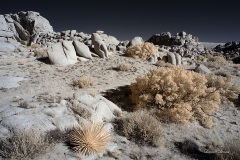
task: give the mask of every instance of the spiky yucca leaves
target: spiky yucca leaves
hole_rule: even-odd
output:
[[[85,124],[73,127],[72,130],[69,131],[68,137],[70,148],[75,152],[82,153],[80,154],[86,155],[90,155],[96,153],[98,153],[102,151],[106,148],[110,138],[110,134],[108,130],[105,127],[103,123],[96,123],[94,122],[88,125]]]

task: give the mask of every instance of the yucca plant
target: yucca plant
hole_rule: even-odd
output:
[[[91,155],[95,153],[98,153],[104,150],[107,146],[110,138],[110,134],[108,130],[105,127],[103,123],[97,123],[93,122],[93,123],[86,125],[88,124],[79,125],[72,128],[68,133],[68,139],[70,147],[74,152],[76,152],[80,153],[84,155]]]

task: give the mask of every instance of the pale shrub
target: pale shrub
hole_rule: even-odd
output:
[[[208,87],[215,87],[219,92],[221,96],[221,102],[227,104],[234,102],[234,101],[238,100],[240,92],[240,88],[239,86],[232,83],[232,81],[231,77],[226,77],[211,75],[206,75],[206,77],[208,81],[207,83]]]
[[[207,86],[207,80],[204,75],[190,71],[185,70],[179,67],[175,67],[173,68],[161,68],[151,71],[146,75],[136,78],[136,82],[130,85],[132,93],[130,97],[132,101],[135,105],[137,109],[156,109],[156,114],[164,121],[187,123],[191,119],[195,119],[199,121],[204,127],[211,128],[213,124],[212,119],[209,115],[218,109],[220,102],[220,95],[218,91],[214,88]]]
[[[117,69],[117,70],[122,71],[129,71],[131,68],[131,64],[126,62],[122,62],[118,64]]]
[[[127,48],[126,52],[127,56],[137,58],[145,59],[145,60],[149,58],[149,57],[154,55],[158,52],[158,48],[151,43],[147,42],[146,43],[135,45],[128,48]]]
[[[94,84],[94,80],[93,77],[92,77],[89,75],[85,75],[83,76],[79,79],[78,80],[74,80],[74,86],[78,86],[80,88],[86,88],[92,86]]]
[[[207,56],[207,61],[208,62],[204,63],[207,67],[212,67],[217,68],[222,66],[226,66],[228,63],[224,57],[220,56],[213,56],[209,54]]]
[[[26,160],[33,159],[38,156],[45,153],[48,148],[53,147],[53,143],[49,142],[49,141],[48,137],[43,137],[38,130],[32,130],[30,131],[18,134],[14,134],[13,136],[8,138],[5,140],[1,140],[0,143],[0,156],[1,156],[7,159],[11,159]]]
[[[117,131],[139,144],[145,144],[154,146],[159,147],[164,145],[163,130],[161,126],[161,124],[155,117],[151,115],[146,111],[138,111],[131,113],[127,113],[125,116],[120,118],[116,120],[117,126]]]

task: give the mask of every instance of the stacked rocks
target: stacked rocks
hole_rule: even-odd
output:
[[[171,46],[172,48],[172,50],[176,51],[181,49],[184,48],[184,49],[189,51],[190,52],[195,52],[199,53],[204,52],[204,47],[200,42],[199,44],[198,39],[197,37],[193,37],[191,34],[187,34],[187,33],[183,31],[179,33],[178,33],[174,36],[172,36],[170,32],[165,32],[160,34],[156,34],[154,35],[148,40],[147,41],[152,43],[156,45],[163,46]]]
[[[228,60],[232,60],[238,63],[240,63],[240,43],[238,42],[232,41],[234,42],[227,42],[227,43],[223,45],[219,45],[212,49],[216,52],[221,54],[227,58]]]
[[[181,65],[181,63],[187,63],[184,61],[180,61],[181,57],[187,57],[193,59],[196,55],[206,53],[206,49],[198,40],[198,38],[186,33],[187,32],[181,31],[183,32],[178,33],[174,36],[172,36],[170,32],[165,32],[160,34],[156,34],[147,40],[147,42],[150,42],[158,46],[159,46],[159,56],[161,60],[163,56],[164,57],[166,57],[163,55],[167,55],[167,58],[164,58],[164,60],[174,65]]]

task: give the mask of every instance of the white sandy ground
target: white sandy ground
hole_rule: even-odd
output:
[[[19,99],[38,103],[40,108],[35,109],[37,113],[43,106],[48,105],[48,101],[54,101],[54,99],[62,99],[72,97],[77,91],[84,90],[92,94],[99,94],[104,95],[104,92],[110,89],[115,89],[121,86],[130,85],[138,75],[146,74],[150,70],[158,67],[146,61],[117,55],[113,55],[108,59],[104,59],[96,58],[87,62],[80,62],[74,65],[63,67],[46,64],[37,60],[33,57],[27,55],[30,53],[21,54],[17,53],[13,53],[0,57],[0,77],[18,77],[25,78],[19,83],[20,87],[16,87],[16,83],[11,87],[15,88],[2,87],[0,91],[0,112],[12,107],[18,110],[24,110],[19,107]],[[163,124],[165,131],[164,135],[166,140],[165,147],[157,148],[146,146],[140,146],[119,135],[113,131],[111,142],[106,153],[89,157],[85,157],[85,159],[91,159],[112,160],[116,158],[122,160],[135,159],[139,159],[143,160],[148,159],[154,159],[158,160],[163,159],[172,159],[176,160],[187,159],[193,159],[180,153],[178,149],[174,146],[174,142],[181,142],[187,139],[195,141],[201,146],[211,146],[212,143],[222,146],[227,141],[240,138],[240,113],[236,108],[222,105],[219,112],[214,115],[215,126],[211,129],[206,129],[195,123],[191,123],[187,125]],[[60,159],[64,160],[66,159],[73,160],[78,159],[74,154],[70,152],[64,144],[59,143],[54,147],[49,149],[45,155],[41,155],[34,159],[38,160],[47,159],[51,160]],[[73,80],[82,76],[83,75],[91,75],[94,79],[95,83],[92,87],[85,89],[81,89],[73,87]],[[117,71],[113,69],[119,62],[129,62],[132,66],[131,71]],[[240,84],[239,77],[234,77],[234,80]],[[0,82],[3,87],[3,82],[0,78]],[[50,97],[51,95],[52,99],[46,99]],[[122,102],[115,102],[116,104]],[[6,82],[4,79],[4,85]]]

